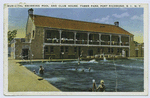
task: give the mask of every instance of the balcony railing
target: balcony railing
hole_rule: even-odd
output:
[[[45,41],[45,43],[59,43],[60,42],[58,38],[46,38]]]
[[[101,45],[110,45],[110,41],[101,41]]]
[[[73,39],[69,38],[71,39],[65,38],[61,38],[61,43],[74,44],[74,39]]]
[[[76,40],[76,44],[87,44],[87,40]]]
[[[101,45],[99,44],[104,45],[118,45],[125,46],[129,46],[129,42],[120,42],[122,43],[115,41],[106,41],[100,40],[102,41],[96,40],[89,40],[89,44],[92,45]],[[74,40],[73,38],[68,39],[70,38],[61,38],[61,43],[66,44],[74,44],[74,42],[77,44],[87,44],[87,40],[82,40],[78,39]],[[46,38],[45,41],[45,43],[60,43],[60,40],[57,38]]]
[[[99,45],[99,40],[89,40],[89,44]]]
[[[122,42],[122,44],[120,45],[125,46],[129,46],[129,42]]]

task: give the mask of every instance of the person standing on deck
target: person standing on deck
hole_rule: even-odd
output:
[[[100,92],[105,92],[105,87],[103,79],[102,81],[101,79],[100,84],[97,89],[98,91],[98,88]]]

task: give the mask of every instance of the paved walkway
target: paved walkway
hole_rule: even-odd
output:
[[[43,80],[37,80],[42,78],[38,76],[37,75],[30,71],[26,68],[24,66],[20,66],[20,64],[18,63],[15,62],[17,61],[9,59],[8,62],[8,92],[13,92],[28,91],[61,91],[55,87],[48,82],[49,81]]]

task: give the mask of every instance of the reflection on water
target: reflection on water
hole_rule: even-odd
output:
[[[49,82],[55,86],[59,89],[63,91],[88,91],[90,87],[91,89],[92,87],[92,80],[95,79],[97,87],[99,84],[101,79],[105,80],[106,92],[115,92],[116,83],[116,79],[115,66],[116,64],[117,76],[117,91],[120,92],[135,92],[144,91],[144,87],[143,89],[144,83],[144,63],[143,59],[132,59],[130,60],[114,60],[116,61],[111,60],[103,61],[104,60],[96,61],[95,60],[89,61],[80,61],[80,65],[76,64],[79,62],[77,61],[63,62],[51,62],[39,63],[27,64],[23,65],[26,66],[29,70],[33,71],[34,69],[38,74],[38,71],[41,64],[44,68],[45,73],[41,76],[42,75],[36,74],[42,77]],[[90,72],[89,69],[89,68],[91,68]],[[81,71],[84,69],[84,72]]]

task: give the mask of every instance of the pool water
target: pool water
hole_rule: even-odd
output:
[[[80,91],[88,92],[90,88],[92,88],[93,83],[92,82],[93,79],[95,79],[96,85],[97,87],[100,83],[100,80],[104,80],[104,82],[106,89],[105,91],[108,92],[115,92],[116,87],[116,83],[117,85],[117,92],[143,92],[144,90],[144,60],[142,59],[131,59],[129,60],[109,60],[105,61],[101,60],[97,61],[91,60],[93,61],[81,61],[79,66],[78,64],[78,61],[62,62],[50,62],[40,63],[24,64],[25,67],[32,71],[35,70],[39,76],[43,77],[43,78],[62,91],[77,92],[82,92]],[[44,75],[40,75],[38,72],[40,66],[41,64],[44,68]],[[89,71],[89,67],[91,68],[90,73]],[[115,68],[116,66],[116,70],[117,74],[115,72]],[[82,72],[82,69],[84,69],[84,72]],[[117,79],[116,80],[116,75],[117,75]],[[77,71],[76,69],[77,67]]]

